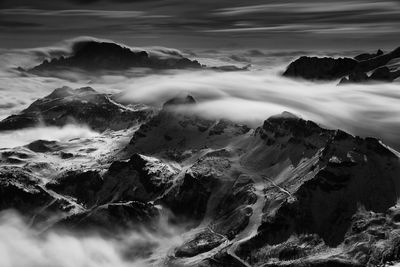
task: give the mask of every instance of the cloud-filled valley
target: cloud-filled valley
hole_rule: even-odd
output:
[[[0,107],[0,117],[5,117],[26,107],[36,99],[49,93],[56,88],[64,86],[77,87],[90,86],[101,92],[116,94],[119,101],[129,104],[144,103],[159,107],[170,98],[180,95],[189,94],[194,96],[198,103],[191,111],[195,112],[204,117],[223,118],[258,126],[268,117],[288,110],[306,119],[313,120],[331,129],[340,128],[354,134],[364,136],[377,136],[387,143],[399,148],[397,133],[400,128],[400,109],[397,104],[400,95],[397,82],[389,84],[377,83],[378,84],[337,86],[337,82],[321,82],[317,83],[290,79],[280,76],[286,67],[300,52],[276,53],[272,51],[265,51],[253,55],[254,51],[225,50],[215,51],[200,50],[194,52],[200,63],[208,65],[233,65],[242,66],[250,62],[253,67],[248,71],[226,72],[203,70],[194,71],[180,70],[169,70],[158,72],[142,70],[122,73],[106,72],[92,77],[81,73],[66,73],[59,78],[31,76],[21,77],[18,73],[9,70],[10,66],[32,66],[55,51],[68,51],[73,40],[62,44],[64,46],[42,49],[43,53],[38,57],[35,50],[25,52],[22,56],[16,52],[5,50],[2,55],[10,62],[2,72],[0,78],[0,94],[4,102]],[[170,49],[156,48],[154,56],[160,51],[166,56],[179,52]],[[338,52],[321,52],[316,54],[329,54],[335,56]],[[356,54],[358,52],[345,52],[344,54]],[[239,61],[246,57],[246,62]]]

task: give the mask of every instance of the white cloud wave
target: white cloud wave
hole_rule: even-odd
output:
[[[12,131],[6,131],[0,132],[0,148],[9,148],[26,145],[36,140],[42,139],[40,140],[59,141],[64,142],[76,138],[88,138],[93,137],[98,135],[98,133],[85,126],[68,124],[62,127],[48,126],[41,126]]]
[[[152,233],[146,230],[128,232],[118,239],[108,238],[93,234],[89,235],[75,234],[71,232],[52,230],[42,233],[28,227],[24,221],[18,214],[13,211],[2,211],[0,214],[0,266],[5,267],[109,267],[140,267],[153,266],[154,261],[159,262],[157,265],[162,265],[163,258],[159,257],[160,253],[166,253],[168,249],[182,242],[179,231],[164,222],[160,222],[158,231]],[[151,262],[143,258],[132,259],[131,255],[139,254],[147,245],[150,252],[154,257],[150,256]]]

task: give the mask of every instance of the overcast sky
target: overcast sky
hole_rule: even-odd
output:
[[[92,0],[0,0],[0,47],[33,47],[47,45],[65,39],[81,36],[91,36],[116,40],[134,46],[158,45],[181,48],[255,48],[278,49],[361,49],[394,48],[400,45],[400,1],[344,0],[272,0],[268,1],[254,0]]]

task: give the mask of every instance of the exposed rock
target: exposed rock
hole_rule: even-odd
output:
[[[367,74],[363,72],[359,72],[355,73],[351,73],[348,78],[344,77],[342,79],[339,84],[352,83],[362,83],[367,82],[369,78]]]
[[[222,236],[213,232],[209,228],[196,235],[192,240],[186,242],[179,247],[175,252],[175,256],[180,257],[191,257],[208,251],[218,246],[223,243],[226,239]]]
[[[109,201],[140,201],[144,202],[153,201],[161,195],[172,185],[174,176],[177,174],[177,169],[162,161],[156,158],[135,154],[127,161],[117,161],[113,162],[108,171],[104,177],[105,182],[104,186],[100,192],[100,203],[105,203]]]
[[[102,233],[109,235],[113,235],[119,232],[124,232],[139,226],[150,226],[151,221],[159,215],[158,210],[150,204],[139,202],[128,202],[126,203],[112,203],[100,206],[92,210],[72,215],[58,222],[55,227],[67,228],[85,232],[90,231],[99,231]]]
[[[78,204],[82,204],[89,208],[98,203],[98,199],[97,195],[104,183],[102,178],[98,172],[92,171],[80,172],[72,171],[67,173],[60,177],[58,177],[46,184],[46,188],[48,188],[58,193],[66,196],[70,196],[76,199]]]
[[[283,74],[284,76],[297,78],[301,78],[309,80],[333,80],[343,78],[344,76],[353,75],[350,81],[354,78],[357,80],[364,77],[361,73],[365,73],[386,65],[393,59],[400,57],[400,47],[391,52],[386,54],[378,52],[376,56],[362,55],[358,56],[359,59],[364,58],[360,60],[348,58],[327,58],[309,57],[303,56],[291,63]],[[347,82],[344,79],[342,83]]]
[[[206,211],[209,198],[214,187],[217,186],[218,180],[213,177],[197,175],[194,176],[187,173],[182,180],[180,185],[172,188],[160,201],[161,203],[165,205],[177,216],[179,221],[197,224],[202,219],[203,219]]]
[[[247,256],[251,251],[257,251],[260,247],[268,245],[276,245],[286,241],[290,236],[306,234],[318,234],[328,246],[337,246],[345,240],[345,236],[352,223],[352,216],[357,213],[358,205],[364,205],[368,211],[383,212],[396,203],[400,184],[396,177],[400,169],[398,157],[382,145],[375,139],[362,139],[339,132],[326,132],[332,137],[327,142],[318,159],[318,168],[315,172],[315,165],[311,166],[312,176],[302,182],[298,188],[292,194],[289,184],[285,187],[289,195],[274,214],[265,214],[257,236],[242,246],[240,253]],[[355,261],[348,266],[361,266],[360,262]],[[272,205],[267,201],[266,211]],[[270,266],[288,266],[276,264]],[[301,181],[298,176],[297,183]]]
[[[357,65],[357,61],[353,59],[347,58],[340,58],[336,59],[332,58],[328,58],[306,57],[304,56],[291,63],[287,69],[283,74],[284,76],[298,78],[302,78],[310,80],[331,80],[340,78],[350,73],[355,69]]]
[[[31,174],[22,170],[7,169],[3,168],[0,172],[0,188],[1,192],[0,205],[0,209],[10,209],[12,208],[24,213],[33,214],[38,208],[50,203],[53,199],[50,195],[45,192],[42,188],[38,186],[38,182],[35,178],[31,177]]]
[[[391,71],[388,67],[384,66],[385,67],[380,67],[373,71],[373,73],[369,76],[365,73],[361,72],[355,73],[350,74],[348,78],[344,77],[340,82],[339,84],[353,83],[357,83],[378,82],[391,82],[400,77],[400,70]]]
[[[400,70],[391,72],[388,67],[380,67],[373,72],[369,78],[372,80],[376,81],[380,81],[391,82],[400,77]]]
[[[68,87],[63,87],[55,90],[49,95],[34,102],[26,109],[15,115],[10,116],[0,122],[0,130],[12,130],[36,126],[41,124],[57,126],[63,126],[69,123],[75,123],[88,125],[95,130],[102,131],[107,129],[118,130],[127,128],[132,126],[147,119],[152,113],[151,109],[147,109],[133,110],[115,102],[108,95],[99,93],[89,87],[85,87],[74,90]]]
[[[59,150],[60,148],[57,143],[56,141],[37,140],[33,142],[32,142],[26,146],[32,151],[41,153],[52,152]]]
[[[182,56],[178,55],[168,58],[159,58],[151,55],[145,51],[133,51],[129,48],[113,43],[90,41],[85,41],[74,44],[73,48],[72,55],[67,57],[54,58],[49,61],[47,60],[28,71],[36,74],[40,74],[44,72],[51,72],[66,69],[74,69],[76,68],[88,71],[115,70],[125,70],[136,67],[158,69],[173,69],[196,68],[202,68],[201,64],[196,61],[190,60]]]
[[[184,104],[188,110],[196,104],[194,98],[189,96],[172,99],[166,102],[159,114],[151,118],[148,122],[141,125],[138,131],[136,131],[131,141],[129,149],[131,151],[147,155],[156,154],[163,154],[164,157],[170,157],[177,154],[182,160],[187,159],[184,153],[189,153],[188,158],[192,150],[197,150],[207,148],[219,148],[230,142],[231,139],[245,134],[250,130],[248,127],[224,120],[219,121],[215,120],[205,119],[184,109],[178,109]],[[213,133],[221,133],[222,128],[224,135]],[[175,160],[180,161],[175,156]]]
[[[364,53],[356,56],[353,58],[359,61],[362,61],[370,59],[384,54],[384,52],[383,51],[379,49],[376,53]]]
[[[39,179],[28,170],[22,168],[8,167],[3,166],[0,170],[0,210],[15,210],[27,218],[31,220],[31,223],[40,224],[61,213],[67,212],[74,207],[62,199],[56,198],[39,185],[40,184]]]

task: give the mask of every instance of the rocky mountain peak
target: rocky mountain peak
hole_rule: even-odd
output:
[[[264,121],[262,128],[263,135],[278,137],[285,137],[289,136],[294,137],[305,137],[309,136],[313,134],[317,134],[327,131],[320,127],[315,123],[311,121],[304,120],[289,112],[284,112],[284,113],[277,115],[271,117]]]
[[[383,53],[383,51],[379,50],[374,54],[365,53],[352,58],[344,57],[344,58],[322,57],[324,58],[302,56],[291,63],[283,74],[284,76],[296,78],[301,78],[309,80],[331,80],[342,79],[340,83],[341,84],[352,82],[385,81],[390,82],[400,77],[400,70],[391,70],[385,67],[390,61],[400,57],[400,47],[388,53]],[[370,76],[366,74],[374,69],[376,73]]]
[[[74,89],[67,87],[63,87],[54,90],[53,92],[46,96],[33,102],[29,107],[18,114],[9,116],[0,122],[0,130],[10,130],[19,129],[36,126],[40,123],[47,125],[58,126],[63,126],[69,123],[85,124],[96,130],[103,131],[107,129],[123,129],[129,126],[133,126],[139,121],[146,120],[152,112],[150,108],[138,110],[133,110],[113,100],[106,94],[100,93],[89,87],[85,87]]]
[[[80,42],[74,44],[72,49],[74,57],[83,58],[94,59],[101,56],[108,57],[113,57],[120,58],[124,57],[133,58],[134,55],[138,61],[139,60],[145,58],[149,56],[147,52],[145,51],[134,52],[130,49],[122,46],[115,43],[107,42],[86,41]]]

